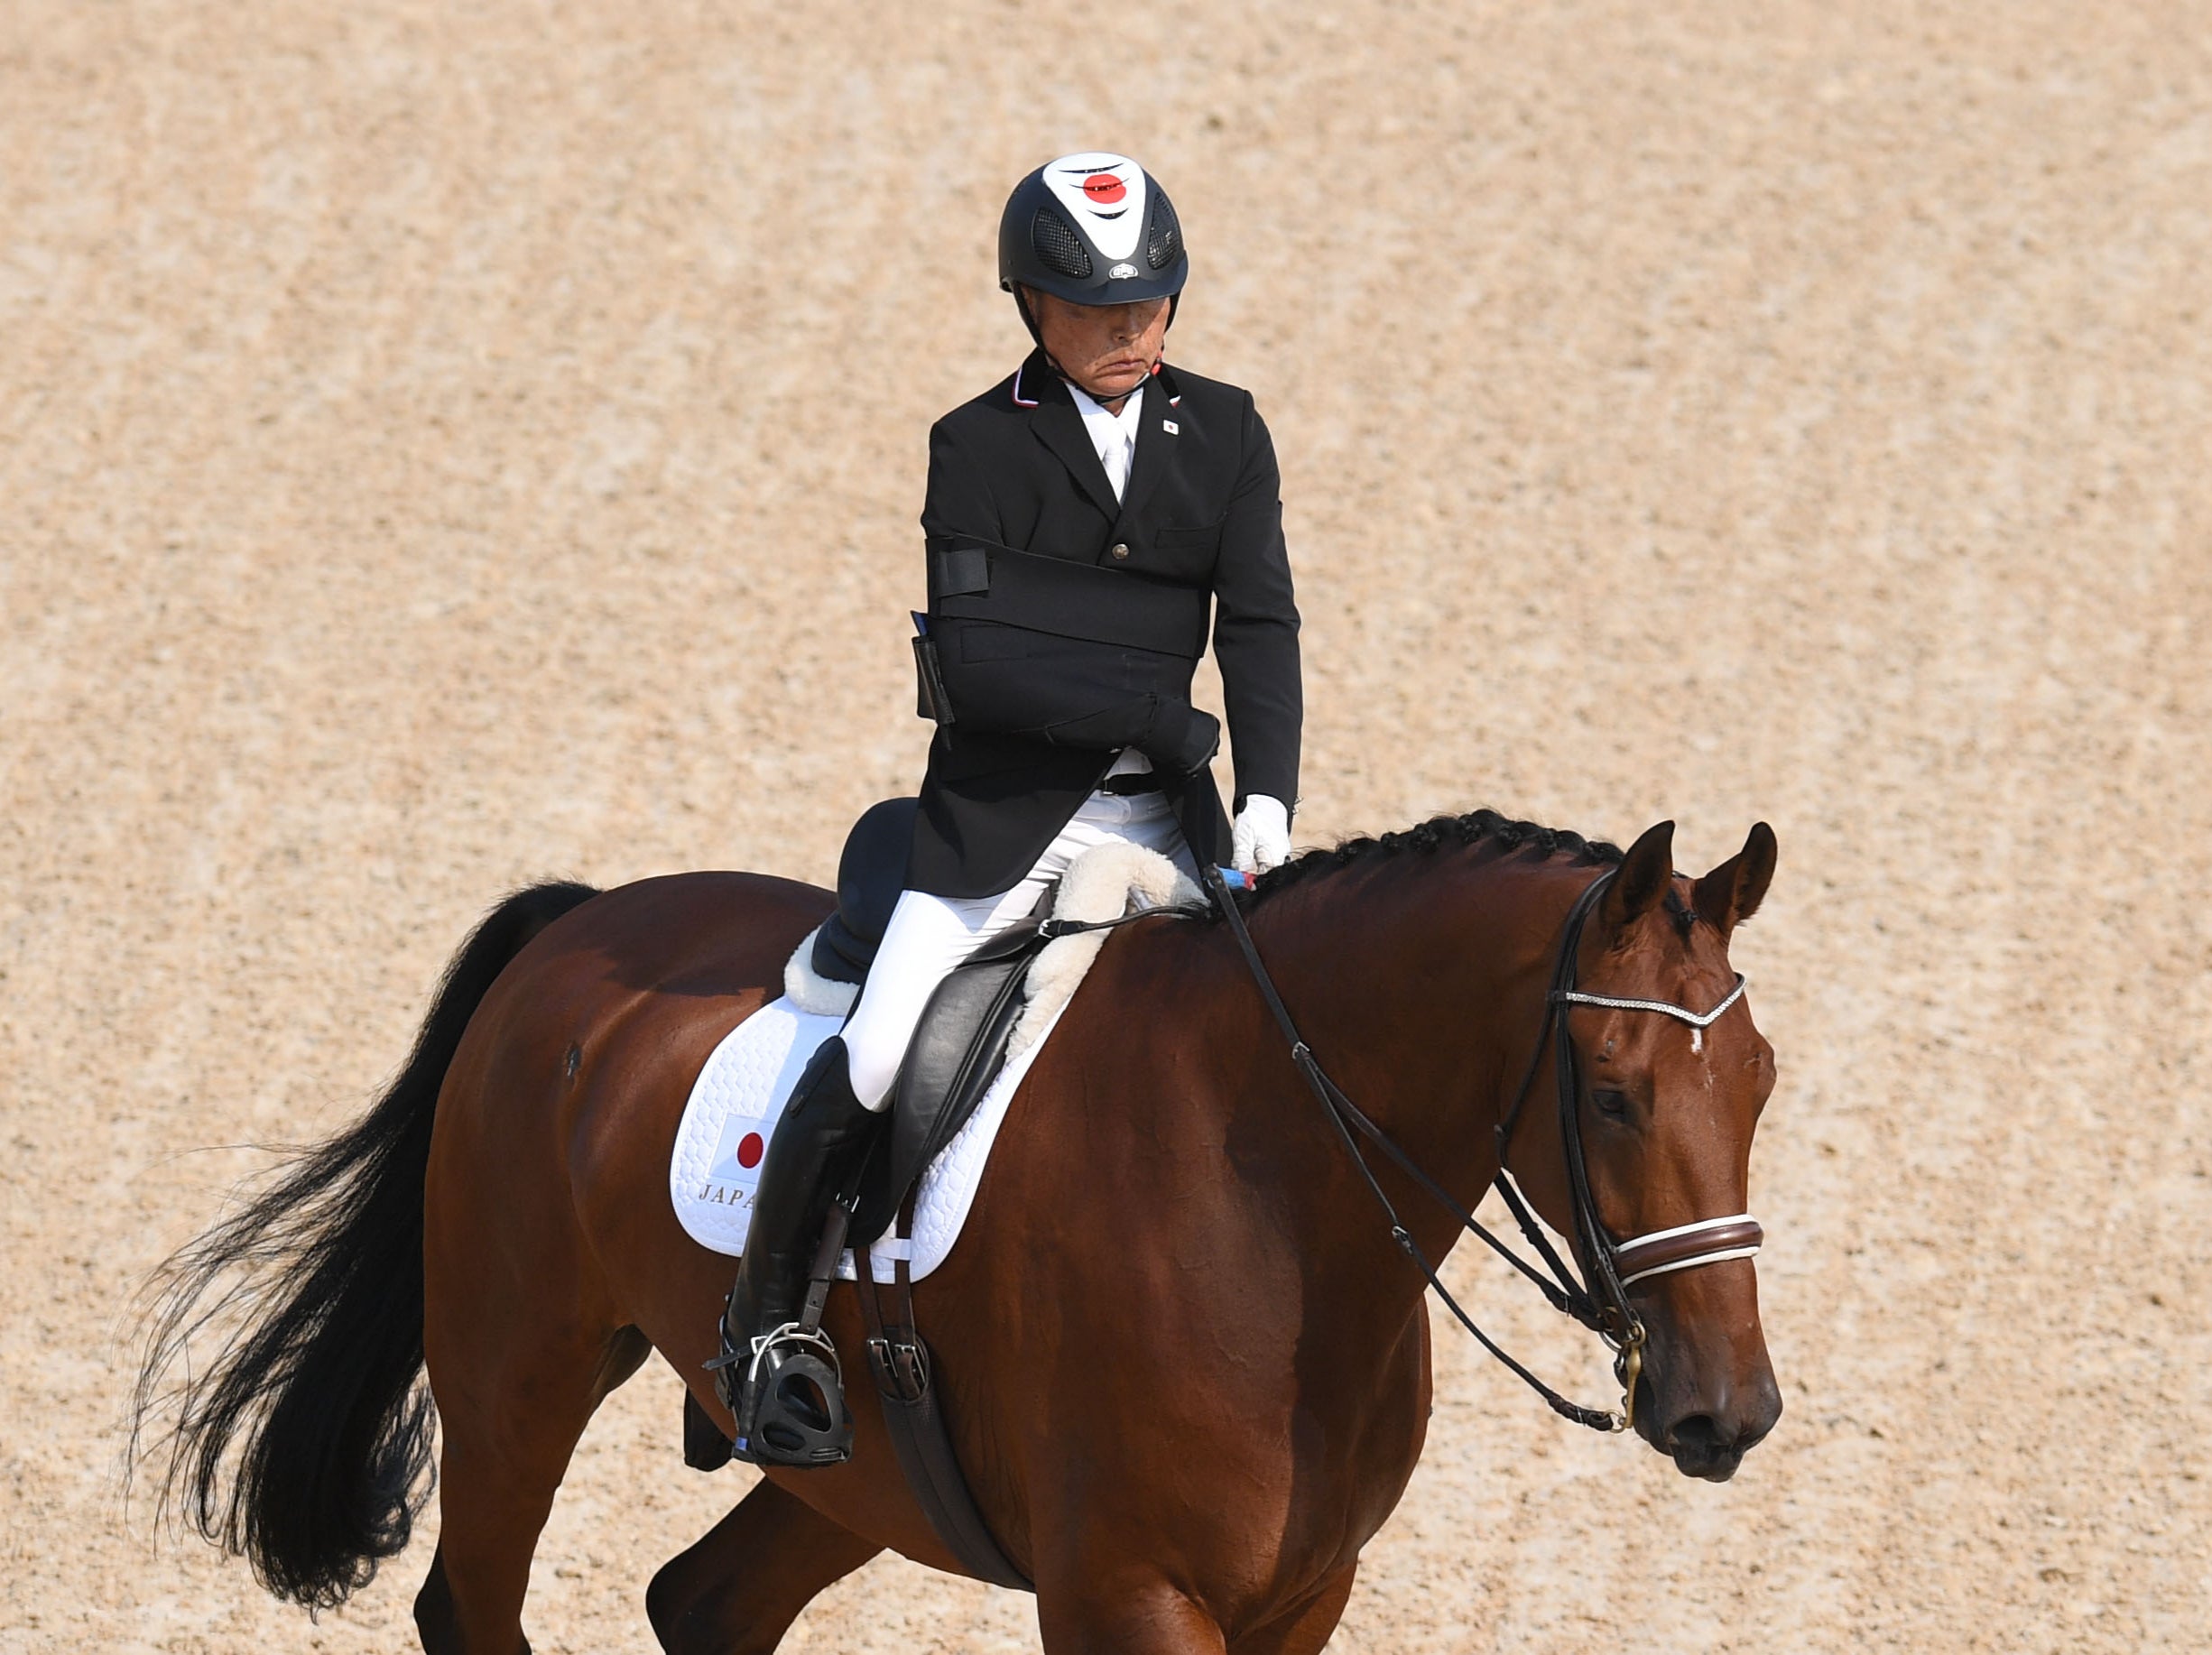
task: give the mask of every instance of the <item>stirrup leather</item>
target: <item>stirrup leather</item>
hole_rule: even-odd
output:
[[[749,1352],[736,1344],[724,1319],[721,1355],[708,1364],[717,1392],[736,1420],[733,1456],[758,1465],[807,1467],[844,1463],[851,1457],[855,1426],[845,1399],[841,1364],[833,1342],[816,1327],[791,1320],[751,1340]]]

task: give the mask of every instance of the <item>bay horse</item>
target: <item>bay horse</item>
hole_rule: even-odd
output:
[[[176,1257],[140,1380],[134,1422],[174,1407],[168,1490],[192,1527],[248,1559],[269,1590],[312,1607],[337,1604],[407,1543],[440,1423],[441,1534],[414,1615],[430,1655],[515,1655],[530,1559],[573,1448],[597,1404],[658,1349],[727,1432],[707,1370],[730,1264],[682,1233],[666,1195],[671,1142],[690,1082],[718,1040],[780,990],[784,958],[832,905],[829,892],[772,876],[691,873],[611,890],[541,884],[499,905],[453,959],[406,1065],[373,1110]],[[1001,1549],[1032,1579],[1049,1655],[1297,1655],[1323,1646],[1345,1607],[1364,1547],[1395,1506],[1421,1455],[1431,1397],[1426,1291],[1402,1242],[1440,1260],[1459,1223],[1396,1165],[1374,1170],[1408,1231],[1400,1240],[1301,1077],[1219,915],[1144,919],[1111,938],[1015,1098],[958,1248],[916,1290],[962,1465]],[[1552,1004],[1554,956],[1575,912],[1574,975],[1592,995],[1711,1009],[1732,994],[1729,933],[1757,909],[1774,868],[1774,837],[1761,823],[1738,855],[1694,882],[1672,871],[1670,822],[1620,849],[1480,811],[1309,855],[1261,879],[1242,910],[1280,994],[1335,1080],[1452,1201],[1469,1208],[1506,1159],[1534,1207],[1579,1254],[1564,1131],[1512,1095],[1568,1059],[1577,1156],[1605,1234],[1629,1237],[1745,1210],[1752,1133],[1774,1080],[1772,1051],[1740,1001],[1703,1028],[1598,1004]],[[838,1468],[768,1473],[710,1532],[657,1572],[645,1607],[664,1650],[768,1652],[810,1598],[885,1549],[958,1572],[897,1470],[872,1385],[853,1384],[856,1454]],[[1748,1257],[1641,1280],[1626,1292],[1647,1331],[1631,1398],[1636,1430],[1689,1475],[1724,1480],[1780,1415]],[[218,1360],[167,1392],[161,1376],[196,1330],[231,1326]],[[825,1319],[850,1374],[865,1374],[855,1295],[840,1286]],[[1556,1010],[1572,1045],[1544,1045]]]

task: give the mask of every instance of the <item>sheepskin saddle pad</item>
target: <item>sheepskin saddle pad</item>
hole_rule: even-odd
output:
[[[683,1229],[701,1245],[732,1256],[741,1253],[765,1146],[800,1076],[817,1048],[840,1029],[859,988],[822,978],[810,966],[815,937],[810,932],[785,966],[785,993],[745,1018],[717,1046],[696,1079],[676,1135],[670,1173],[671,1199]],[[971,1114],[921,1174],[910,1239],[884,1238],[869,1250],[878,1280],[889,1281],[899,1258],[910,1258],[912,1278],[925,1277],[948,1257],[958,1239],[1008,1106],[1105,940],[1102,931],[1056,937],[1035,956],[1021,988],[1024,1002],[1009,1040],[1004,1063]],[[1198,888],[1166,858],[1136,846],[1110,844],[1078,857],[1056,889],[1053,918],[1094,922],[1144,909],[1201,901]],[[856,1268],[848,1252],[838,1273],[850,1280]]]

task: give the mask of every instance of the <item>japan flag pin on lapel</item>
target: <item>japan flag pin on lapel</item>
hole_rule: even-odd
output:
[[[1161,423],[1161,428],[1165,432],[1171,435],[1180,434],[1180,426],[1176,421],[1163,419]]]

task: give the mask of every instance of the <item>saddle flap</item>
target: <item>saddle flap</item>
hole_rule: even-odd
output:
[[[1051,900],[1049,892],[1034,915],[985,942],[940,984],[929,1001],[895,1083],[891,1129],[863,1175],[851,1233],[861,1242],[874,1241],[886,1230],[906,1194],[974,1112],[1003,1065],[1011,1036],[1024,1007],[1022,987],[1030,966],[1046,943],[1039,929]]]

